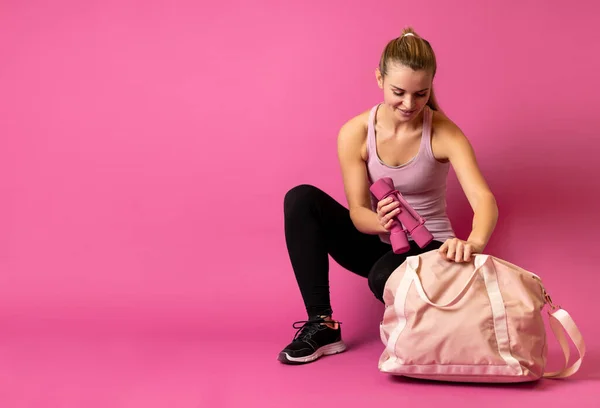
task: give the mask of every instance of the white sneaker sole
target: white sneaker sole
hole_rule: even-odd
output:
[[[343,341],[338,342],[329,344],[318,349],[312,354],[307,356],[301,357],[290,357],[286,352],[281,352],[278,357],[278,360],[285,363],[299,364],[306,363],[314,361],[323,356],[337,354],[345,351],[347,347]]]

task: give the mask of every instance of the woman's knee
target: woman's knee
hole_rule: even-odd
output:
[[[305,210],[311,208],[313,204],[317,201],[322,192],[321,190],[314,186],[309,184],[301,184],[292,188],[285,194],[284,201],[284,213],[287,217],[300,210]]]
[[[385,284],[387,280],[387,277],[385,272],[375,267],[373,267],[369,273],[368,278],[368,285],[370,289],[373,294],[378,300],[383,301],[383,295]]]
[[[389,278],[395,270],[402,262],[402,258],[397,256],[391,251],[387,253],[374,264],[368,275],[368,284],[371,291],[377,299],[383,302],[383,295],[386,283]]]

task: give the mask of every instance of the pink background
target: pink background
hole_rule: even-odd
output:
[[[525,390],[538,389],[550,403],[592,404],[591,386],[598,381],[597,327],[598,255],[600,147],[597,97],[600,90],[597,23],[598,7],[591,2],[528,1],[490,2],[472,1],[382,2],[312,1],[139,2],[114,0],[78,2],[2,2],[0,17],[0,405],[8,407],[123,406],[306,406],[309,399],[362,405],[388,401],[441,404],[475,390],[468,403],[533,399]],[[382,48],[408,24],[431,42],[437,54],[439,69],[435,84],[441,107],[464,131],[476,149],[479,163],[498,200],[501,221],[486,252],[516,263],[542,276],[554,299],[573,315],[588,342],[589,353],[579,374],[567,381],[506,388],[435,385],[391,379],[378,373],[375,366],[381,349],[377,327],[382,308],[369,291],[366,281],[331,263],[332,304],[351,351],[305,367],[281,367],[274,358],[293,335],[292,322],[306,317],[287,256],[283,232],[283,197],[288,189],[303,182],[317,185],[346,205],[336,154],[336,135],[344,121],[381,101],[374,74]],[[467,238],[472,214],[453,173],[449,183],[449,212],[459,236]]]

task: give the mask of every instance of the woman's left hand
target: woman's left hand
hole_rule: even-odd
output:
[[[473,242],[465,241],[456,238],[452,238],[445,241],[438,251],[444,255],[449,260],[457,262],[470,262],[474,253],[482,253],[483,249],[483,246]]]

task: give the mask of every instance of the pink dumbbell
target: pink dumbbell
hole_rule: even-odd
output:
[[[390,239],[394,253],[398,254],[407,252],[410,248],[407,236],[407,234],[411,236],[420,248],[423,248],[433,241],[433,236],[424,225],[425,221],[406,201],[399,191],[395,189],[392,178],[384,177],[372,184],[370,188],[371,193],[380,201],[390,196],[395,201],[401,203],[399,207],[400,211],[398,215],[394,217],[394,221],[390,233]]]

